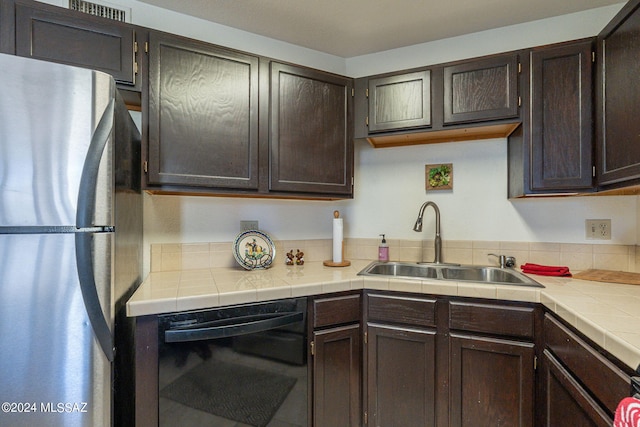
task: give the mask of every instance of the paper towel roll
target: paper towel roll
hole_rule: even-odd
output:
[[[334,212],[333,227],[333,263],[341,263],[343,260],[342,248],[343,236],[343,219],[336,216],[336,212],[339,215],[338,211]]]

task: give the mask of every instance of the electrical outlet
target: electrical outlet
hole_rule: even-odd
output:
[[[259,229],[259,225],[258,220],[241,220],[240,222],[240,226],[241,232],[253,230],[257,230]]]
[[[586,239],[611,240],[611,219],[588,219],[585,221],[586,233]]]

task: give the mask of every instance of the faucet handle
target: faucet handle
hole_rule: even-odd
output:
[[[516,261],[515,257],[511,256],[492,254],[494,253],[489,253],[488,256],[493,256],[497,257],[501,268],[509,267],[510,268],[515,266]]]

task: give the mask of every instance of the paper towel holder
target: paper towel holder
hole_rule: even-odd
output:
[[[343,239],[341,243],[341,247],[342,261],[338,262],[336,262],[332,259],[323,261],[323,265],[325,266],[332,267],[343,267],[350,266],[351,262],[347,260],[344,259],[344,241]],[[339,219],[339,211],[335,210],[333,214],[335,219]]]

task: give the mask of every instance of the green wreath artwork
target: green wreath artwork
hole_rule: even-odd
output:
[[[444,190],[453,188],[453,164],[435,164],[433,165],[426,165],[426,190]]]

